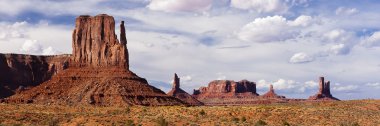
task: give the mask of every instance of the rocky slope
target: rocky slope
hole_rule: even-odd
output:
[[[175,97],[186,103],[190,105],[195,106],[203,105],[203,103],[199,101],[189,94],[180,88],[180,79],[177,75],[176,73],[174,76],[174,78],[172,90],[167,93],[167,95]]]
[[[332,95],[330,91],[330,81],[326,81],[325,83],[324,78],[324,77],[320,77],[319,80],[319,91],[318,93],[314,95],[309,97],[309,100],[340,100],[332,96]]]
[[[121,24],[120,43],[115,33],[115,26],[114,17],[102,14],[93,17],[89,16],[81,16],[76,19],[76,25],[73,34],[73,53],[68,65],[67,69],[55,75],[49,80],[29,90],[22,91],[6,99],[5,102],[20,103],[54,104],[61,105],[88,105],[111,106],[147,105],[155,106],[156,105],[184,105],[185,103],[178,99],[167,95],[159,89],[149,85],[145,79],[138,76],[129,70],[129,65],[128,52],[126,44],[125,30],[123,22]]]
[[[0,54],[0,98],[8,97],[14,94],[18,91],[38,85],[47,80],[51,79],[52,76],[62,71],[68,67],[68,62],[70,58],[70,55],[46,56],[39,56],[16,54]]]

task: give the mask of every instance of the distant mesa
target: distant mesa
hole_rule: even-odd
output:
[[[36,86],[46,81],[51,79],[51,77],[59,73],[68,68],[68,63],[70,59],[71,55],[44,56],[40,56],[19,54],[0,54],[0,98],[5,98],[15,94],[18,89],[25,89]]]
[[[51,57],[40,56],[43,60],[39,61],[38,57],[30,60],[22,58],[23,54],[14,56],[19,61],[12,65],[21,66],[18,73],[10,76],[20,77],[24,71],[29,71],[30,66],[33,70],[42,72],[40,77],[32,75],[29,77],[38,77],[32,80],[39,79],[39,81],[35,81],[24,83],[26,85],[36,85],[41,82],[41,84],[28,90],[18,91],[20,92],[3,100],[9,103],[29,103],[44,104],[67,105],[84,105],[115,106],[146,105],[152,106],[161,105],[185,105],[185,103],[178,99],[167,95],[162,91],[148,84],[146,80],[138,76],[129,69],[129,57],[125,32],[124,21],[120,25],[120,42],[117,38],[115,31],[115,22],[113,17],[105,14],[101,14],[93,17],[89,16],[80,16],[76,18],[76,23],[72,38],[73,54],[66,60],[67,56],[53,56],[52,60],[58,60],[53,71],[54,75],[50,77],[51,73],[45,66],[51,66],[52,61],[46,59]],[[0,81],[9,85],[16,81],[8,79]],[[1,69],[8,69],[9,63],[4,65],[0,64]],[[31,64],[24,67],[18,63],[27,62]],[[62,61],[56,58],[54,57],[62,57]],[[38,66],[39,62],[46,65]],[[5,58],[11,60],[15,58]],[[37,65],[33,65],[35,61]],[[2,75],[6,73],[0,72]],[[49,61],[46,63],[43,61]],[[11,88],[16,89],[16,87]]]
[[[331,92],[330,91],[330,81],[324,81],[324,77],[320,77],[319,80],[319,90],[317,94],[309,97],[309,100],[340,100],[332,96]]]
[[[201,87],[197,90],[194,90],[193,96],[202,102],[209,105],[232,104],[236,104],[236,102],[238,102],[246,100],[253,99],[259,96],[256,91],[256,86],[255,82],[251,82],[247,80],[243,80],[238,82],[236,82],[232,80],[214,80],[208,84],[208,87]]]
[[[281,96],[276,94],[274,90],[273,85],[271,84],[268,92],[261,96],[261,97],[266,98],[277,98],[284,99],[285,97],[286,96]]]
[[[199,101],[189,94],[180,88],[180,78],[176,75],[178,74],[174,74],[174,78],[173,85],[172,89],[167,93],[167,95],[172,96],[179,99],[184,102],[188,104],[189,105],[196,106],[203,105],[203,103]]]

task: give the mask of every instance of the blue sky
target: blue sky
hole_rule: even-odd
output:
[[[324,76],[332,82],[331,90],[334,96],[341,99],[351,99],[380,98],[380,14],[380,2],[376,0],[344,1],[339,0],[64,0],[1,0],[0,5],[0,53],[17,53],[43,55],[71,53],[71,38],[75,17],[82,15],[95,15],[105,13],[114,16],[117,21],[125,20],[126,24],[128,44],[130,55],[131,69],[139,75],[148,79],[152,83],[166,92],[171,88],[170,82],[176,71],[181,78],[181,87],[190,93],[195,88],[206,85],[211,81],[217,79],[226,79],[238,81],[244,79],[256,82],[259,93],[267,92],[269,84],[273,84],[277,92],[288,97],[301,98],[306,98],[316,93],[318,89],[317,80],[319,76]]]

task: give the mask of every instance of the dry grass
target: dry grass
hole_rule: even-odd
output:
[[[188,125],[192,126],[203,125],[211,126],[218,125],[245,125],[249,126],[258,124],[259,119],[269,125],[278,126],[287,124],[301,126],[324,125],[336,125],[349,126],[353,125],[372,126],[380,125],[380,100],[361,100],[359,101],[319,102],[321,103],[314,102],[262,105],[240,106],[211,106],[193,107],[171,106],[151,107],[137,106],[125,108],[117,107],[92,107],[78,106],[74,107],[62,106],[24,105],[0,104],[0,126],[5,125],[52,125],[71,125],[75,126],[80,125],[86,125],[90,126],[99,125],[163,125],[167,124],[172,125]]]

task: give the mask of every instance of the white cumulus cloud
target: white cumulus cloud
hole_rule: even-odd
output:
[[[272,82],[269,82],[265,80],[259,80],[257,83],[257,88],[260,89],[267,89],[271,83],[273,85],[275,90],[279,90],[291,92],[304,93],[308,90],[312,91],[311,90],[316,88],[317,86],[318,88],[318,83],[314,81],[308,81],[303,83],[295,81],[296,80],[292,80],[282,79],[281,78],[276,81]]]
[[[43,49],[41,44],[38,42],[36,41],[38,40],[26,40],[22,46],[20,50],[21,51],[27,53],[34,54],[38,54],[42,53]]]
[[[267,42],[282,41],[293,38],[297,37],[300,33],[301,32],[301,28],[311,25],[313,21],[312,22],[312,17],[303,15],[300,16],[294,20],[288,20],[284,17],[276,15],[277,16],[270,16],[262,18],[257,18],[253,21],[243,26],[237,34],[238,38],[244,41],[259,42]]]
[[[40,55],[54,55],[59,53],[59,52],[55,50],[55,49],[50,46],[46,48],[45,48],[36,40],[26,40],[22,46],[20,50],[21,52],[29,54]]]
[[[213,0],[152,0],[147,7],[152,10],[156,10],[160,11],[171,12],[184,11],[201,12],[210,9],[212,5]]]
[[[358,89],[358,86],[356,85],[336,85],[332,88],[334,91],[345,92],[350,92],[354,91]]]
[[[374,32],[371,36],[365,37],[361,44],[367,47],[376,47],[380,46],[380,31],[376,31],[378,32]]]
[[[344,7],[340,7],[336,9],[335,14],[338,15],[350,15],[355,14],[359,12],[356,8],[348,8]]]
[[[188,82],[192,81],[192,76],[188,75],[180,77],[181,81],[185,81]]]
[[[236,8],[248,10],[253,10],[259,12],[272,12],[283,13],[287,11],[288,9],[288,7],[284,0],[280,0],[231,0],[231,6]]]
[[[310,62],[314,60],[314,58],[303,52],[300,52],[295,54],[290,58],[289,62],[292,63],[305,63]]]
[[[378,89],[380,88],[380,83],[378,82],[374,83],[367,83],[366,86],[367,86]]]

